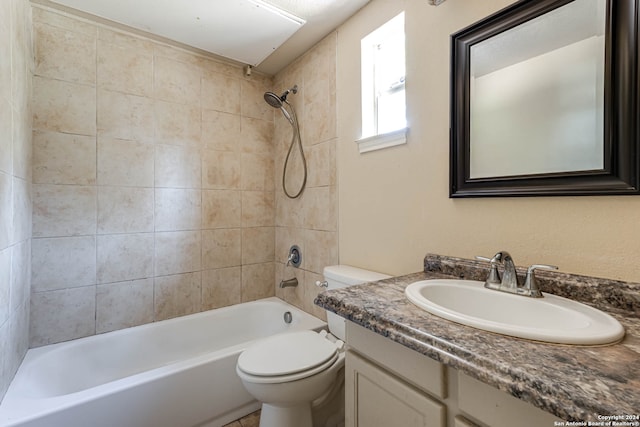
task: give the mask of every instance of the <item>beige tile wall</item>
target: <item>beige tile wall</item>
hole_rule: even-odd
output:
[[[288,121],[280,114],[276,114],[274,140],[276,164],[276,224],[275,235],[276,282],[296,276],[300,284],[297,288],[276,289],[276,295],[324,319],[326,314],[312,303],[319,290],[314,283],[321,280],[324,266],[338,264],[337,194],[336,163],[336,33],[332,33],[288,67],[275,76],[275,87],[279,93],[297,84],[299,89],[297,94],[290,94],[288,98],[297,112],[308,170],[307,187],[299,199],[288,199],[281,190],[282,168],[291,139],[292,129]],[[297,193],[302,177],[302,165],[299,152],[294,150],[286,177],[287,187],[290,193]],[[296,243],[302,250],[302,266],[298,269],[285,266],[289,248]]]
[[[274,192],[274,111],[262,101],[263,91],[272,89],[272,79],[255,74],[245,79],[242,69],[112,28],[34,5],[35,56],[33,134],[33,217],[31,323],[31,346],[39,346],[274,295],[276,199]],[[319,187],[313,199],[317,203],[333,194]],[[11,186],[11,174],[0,173],[0,185]],[[0,251],[0,262],[9,257]]]
[[[28,348],[30,284],[31,280],[31,161],[31,105],[30,101],[32,57],[31,10],[27,0],[0,0],[0,401]]]

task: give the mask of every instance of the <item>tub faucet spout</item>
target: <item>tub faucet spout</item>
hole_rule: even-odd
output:
[[[279,285],[280,288],[293,287],[297,287],[298,285],[298,280],[295,276],[294,278],[286,280],[281,280],[280,284]]]

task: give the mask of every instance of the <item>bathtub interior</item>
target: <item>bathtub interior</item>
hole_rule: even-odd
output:
[[[305,329],[320,329],[327,326],[324,322],[272,296],[266,299],[168,320],[29,350],[0,407],[0,426],[4,415],[11,412],[12,408],[52,410],[55,406],[67,406],[80,402],[98,398],[103,394],[116,393],[129,387],[134,383],[152,381],[154,377],[170,375],[174,371],[184,370],[235,354],[236,356],[254,340],[282,332]],[[284,311],[291,311],[294,320],[288,324],[283,321]]]

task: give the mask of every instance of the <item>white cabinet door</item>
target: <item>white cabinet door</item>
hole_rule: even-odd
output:
[[[345,373],[346,379],[346,427],[445,427],[445,405],[433,400],[398,378],[351,352],[347,352]]]

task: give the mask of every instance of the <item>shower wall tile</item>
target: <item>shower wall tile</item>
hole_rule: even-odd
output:
[[[201,259],[202,243],[202,231],[155,232],[155,276],[161,276],[181,273],[201,271],[202,264]]]
[[[0,293],[0,397],[1,401],[28,348],[30,291],[31,287],[31,274],[32,202],[32,166],[32,141],[31,137],[33,105],[31,98],[34,54],[32,40],[31,6],[27,0],[0,1]]]
[[[194,313],[201,311],[201,290],[202,272],[189,273],[160,277],[155,278],[154,303],[156,320],[162,320]]]
[[[96,187],[81,186],[34,184],[33,189],[33,237],[52,237],[96,234],[97,199]]]
[[[202,229],[221,228],[241,228],[241,192],[237,190],[202,190]]]
[[[197,148],[173,146],[171,145],[157,145],[155,148],[155,187],[185,188],[201,188],[202,165],[201,162],[201,150]]]
[[[178,104],[170,102],[155,101],[156,143],[190,146],[197,147],[200,145],[201,130],[201,112],[199,106]]]
[[[220,61],[220,60],[203,56],[199,56],[195,58],[202,71],[204,76],[210,73],[216,73],[236,78],[244,74],[244,70],[241,69],[235,64]],[[271,82],[271,76],[263,76],[255,73],[251,78],[259,79]]]
[[[140,54],[153,55],[154,51],[154,42],[149,39],[128,33],[126,30],[118,28],[110,28],[106,26],[98,26],[97,29],[98,40],[126,49],[128,51],[136,51]],[[106,59],[117,60],[119,56],[124,54],[125,58],[130,58],[127,53],[116,51],[115,50],[111,56],[105,56]],[[144,74],[140,77],[148,80],[147,84],[152,84],[152,74]],[[150,96],[151,92],[144,94]]]
[[[9,320],[0,323],[0,353],[3,357],[0,363],[0,396],[4,396],[13,377],[8,361],[8,353],[13,351],[13,347],[17,347],[17,342],[10,340],[10,329],[11,323]]]
[[[12,149],[13,151],[12,126],[13,112],[10,103],[2,97],[0,97],[0,172],[12,173],[12,162],[13,156]],[[4,84],[0,79],[0,87]],[[2,53],[0,50],[0,56]],[[3,63],[8,61],[2,61]]]
[[[99,39],[97,43],[97,83],[99,88],[147,97],[152,95],[153,73],[153,56],[151,46],[146,47],[140,43],[135,43],[136,39],[126,40],[120,34],[99,29]]]
[[[117,92],[99,89],[97,92],[97,126],[98,132],[101,137],[106,137],[133,140],[143,142],[152,142],[154,135],[154,124],[153,101],[149,98]],[[96,115],[90,118],[95,123],[96,121]]]
[[[240,143],[241,119],[239,115],[202,109],[202,134],[201,139],[204,148],[221,151],[240,151]]]
[[[141,280],[129,281],[102,285],[98,285],[96,289],[96,333],[101,333],[140,325],[152,322],[154,318],[154,279],[143,279]]]
[[[302,306],[303,310],[317,317],[326,322],[327,320],[327,312],[323,309],[313,303],[318,294],[322,292],[323,288],[317,286],[316,282],[324,280],[323,275],[309,271],[306,271],[304,281],[302,285],[304,290],[304,301]]]
[[[336,119],[335,114],[328,114],[331,109],[327,100],[323,99],[318,101],[312,102],[306,105],[305,110],[305,125],[303,133],[304,144],[311,145],[319,143],[336,137]]]
[[[275,275],[275,266],[273,262],[266,262],[268,263],[242,265],[242,283],[241,298],[242,302],[246,302],[268,297],[275,295],[275,288],[273,279]]]
[[[118,329],[271,295],[274,291],[275,223],[274,110],[263,101],[263,92],[274,89],[272,78],[256,72],[247,78],[240,67],[98,22],[34,4],[38,66],[33,83],[33,135],[29,123],[12,119],[25,104],[0,103],[0,133],[11,137],[0,142],[0,154],[15,157],[14,162],[0,160],[0,196],[0,251],[15,244],[14,239],[33,233],[32,266],[28,279],[32,281],[32,346]],[[34,150],[32,174],[29,144],[15,146],[11,140],[32,138]],[[21,208],[33,197],[33,221],[22,222],[32,211]],[[27,86],[22,92],[9,91],[9,101],[29,93]],[[94,311],[92,321],[73,321],[87,313],[82,310]],[[93,304],[80,298],[81,291],[93,293]],[[16,58],[16,68],[27,68],[26,58]],[[68,311],[72,319],[64,322],[59,315]],[[24,191],[33,176],[33,192]],[[254,266],[243,272],[243,264]],[[287,121],[281,127],[291,131]]]
[[[307,199],[307,191],[305,191],[296,199],[291,199],[285,196],[285,195],[281,189],[281,178],[276,178],[276,184],[278,189],[276,197],[276,226],[293,227],[304,229],[305,225],[305,203]]]
[[[336,35],[335,31],[275,76],[275,87],[281,92],[297,83],[299,88],[298,93],[289,97],[289,101],[294,105],[299,120],[308,169],[307,187],[299,198],[289,199],[279,190],[282,177],[282,168],[291,138],[291,126],[281,114],[276,114],[274,122],[274,132],[276,203],[275,216],[276,226],[276,282],[290,277],[294,272],[300,283],[297,288],[276,289],[277,296],[320,318],[326,318],[325,312],[314,305],[313,301],[318,292],[315,281],[321,280],[324,266],[339,263],[337,221],[336,118]],[[294,150],[286,177],[287,189],[298,189],[303,176],[303,170],[300,155]],[[284,268],[289,247],[297,243],[303,250],[303,262],[300,269]]]
[[[259,190],[274,191],[274,161],[271,155],[242,153],[241,158],[241,186],[242,190]]]
[[[273,260],[275,256],[275,227],[258,227],[254,228],[242,228],[242,265],[268,262]]]
[[[7,323],[9,327],[9,337],[8,342],[13,344],[6,353],[5,368],[10,375],[17,371],[29,347],[29,329],[30,317],[29,304],[25,303],[17,309]]]
[[[96,286],[83,287],[43,292],[34,292],[31,296],[31,329],[30,334],[32,346],[40,346],[83,337],[95,334],[96,292]]]
[[[11,14],[8,10],[5,14],[0,14],[0,40],[6,41],[0,44],[0,54],[2,58],[10,58],[11,56],[12,39],[11,32]],[[4,100],[11,101],[12,78],[11,73],[11,61],[3,60],[0,64],[0,100]],[[3,6],[6,2],[2,2]]]
[[[0,325],[3,325],[8,319],[11,311],[10,306],[11,268],[11,248],[6,248],[0,251]]]
[[[68,15],[59,13],[51,10],[34,7],[33,10],[33,20],[34,24],[43,23],[53,26],[70,30],[88,35],[92,35],[96,34],[96,26],[81,20],[72,17]],[[37,44],[37,40],[33,41]]]
[[[218,151],[203,149],[202,166],[202,189],[240,189],[241,172],[240,153],[225,151]]]
[[[96,122],[95,118],[96,106],[96,92],[95,87],[34,76],[33,81],[33,91],[37,94],[38,100],[34,103],[33,128],[39,130],[45,130],[84,135],[96,135]]]
[[[12,189],[13,185],[13,180],[12,176],[2,172],[0,172],[0,249],[8,247],[11,243],[13,223],[13,193]]]
[[[175,46],[169,43],[161,43],[153,42],[154,57],[162,57],[169,60],[186,64],[191,66],[200,67],[205,57],[195,54],[191,51],[178,46]],[[179,67],[177,72],[180,72]]]
[[[202,230],[203,237],[202,244],[202,260],[204,269],[213,269],[227,267],[238,266],[242,264],[242,229],[216,229],[214,230]]]
[[[242,269],[239,267],[222,268],[218,269],[206,270],[202,271],[202,310],[208,310],[241,303],[241,273]]]
[[[274,218],[275,206],[274,193],[266,191],[244,191],[242,194],[242,227],[255,227],[274,226]]]
[[[316,230],[337,231],[337,192],[335,187],[314,187],[309,189],[306,195],[305,218],[305,223],[308,228]]]
[[[95,84],[96,78],[96,31],[91,34],[87,34],[44,24],[36,23],[34,27],[35,47],[35,75],[76,83]]]
[[[274,90],[269,86],[260,81],[256,82],[249,80],[241,80],[241,113],[243,117],[249,117],[263,120],[269,122],[273,122],[274,109],[264,102],[264,92]]]
[[[85,136],[54,132],[37,131],[33,133],[33,182],[37,184],[50,184],[91,185],[96,183],[96,138],[92,136]]]
[[[155,149],[153,145],[133,141],[99,137],[97,144],[97,183],[101,185],[147,187],[154,187],[154,157]]]
[[[31,240],[28,239],[16,244],[11,247],[12,251],[12,257],[10,295],[10,310],[17,312],[22,305],[29,301],[30,290],[30,286],[24,286],[25,283],[29,283],[31,276]]]
[[[154,60],[154,94],[155,98],[165,101],[174,102],[185,104],[200,105],[201,79],[201,74],[200,69],[196,65],[168,58],[157,54],[157,51]]]
[[[312,187],[329,186],[336,185],[336,139],[331,140],[314,145],[306,149],[308,165],[308,185]]]
[[[200,190],[182,189],[161,189],[159,188],[155,190],[155,231],[200,230],[202,221],[202,202],[201,204],[202,193]]]
[[[215,110],[219,112],[226,112],[237,116],[241,113],[240,103],[242,98],[241,91],[241,79],[215,72],[207,72],[205,71],[202,76],[202,109]]]
[[[112,187],[102,186],[98,188],[98,211],[97,234],[104,234],[146,232],[152,232],[154,229],[154,190],[150,188],[120,187]]]
[[[33,239],[32,246],[32,271],[31,282],[33,291],[37,292],[83,286],[96,284],[96,236],[82,236],[80,237],[45,238]]]
[[[13,181],[13,214],[11,238],[13,242],[19,242],[25,240],[30,239],[32,235],[32,226],[31,222],[32,214],[32,187],[30,182],[14,176]]]
[[[248,153],[257,153],[269,155],[273,155],[274,151],[273,147],[274,127],[271,121],[260,120],[249,117],[243,117],[241,120],[241,133],[240,137],[241,147],[241,151]]]
[[[336,231],[325,231],[306,229],[304,237],[307,259],[305,269],[314,272],[322,272],[325,266],[335,265],[339,263],[338,254],[338,236]]]
[[[153,233],[139,233],[135,234],[120,234],[97,236],[97,278],[98,284],[153,277],[154,256],[153,258],[154,238]]]
[[[32,181],[32,159],[33,155],[32,138],[32,129],[30,116],[25,116],[15,111],[15,115],[16,119],[13,124],[13,141],[21,141],[24,143],[18,144],[14,144],[12,151],[13,159],[12,171],[14,176],[21,178],[28,181]],[[21,113],[28,114],[26,110]]]

